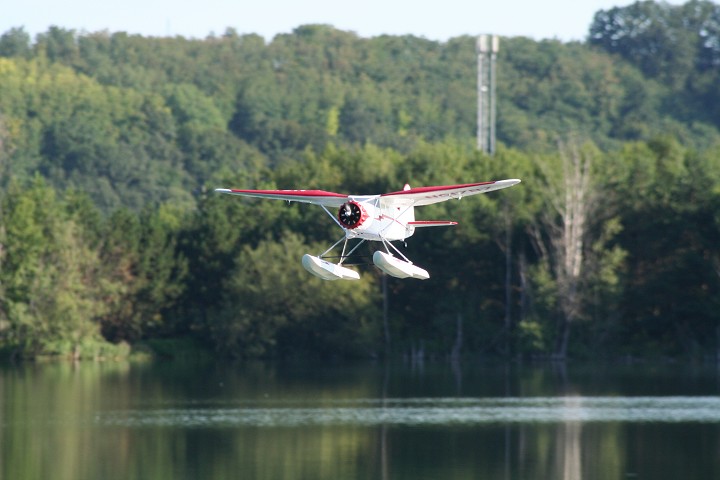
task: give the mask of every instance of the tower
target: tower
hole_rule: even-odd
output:
[[[491,155],[495,153],[496,132],[495,128],[496,118],[496,59],[499,48],[499,37],[495,35],[481,35],[477,37],[476,50],[478,59],[477,74],[477,96],[478,100],[477,117],[477,145],[480,150]]]

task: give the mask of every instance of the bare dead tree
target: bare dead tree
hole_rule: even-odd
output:
[[[598,209],[598,197],[594,191],[592,172],[593,153],[588,149],[582,149],[576,142],[560,143],[559,170],[545,163],[538,164],[543,174],[544,209],[539,218],[539,223],[529,226],[529,232],[541,256],[545,258],[556,285],[558,304],[561,315],[554,355],[558,360],[566,357],[571,326],[581,316],[582,300],[580,289],[583,280],[586,246],[589,227],[589,220]]]

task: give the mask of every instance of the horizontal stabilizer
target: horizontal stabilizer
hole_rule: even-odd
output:
[[[427,227],[448,226],[452,226],[457,225],[457,222],[444,220],[435,220],[433,221],[414,221],[408,222],[408,226],[419,227]]]

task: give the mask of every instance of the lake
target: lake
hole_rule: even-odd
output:
[[[570,480],[613,479],[720,479],[720,371],[716,365],[629,365],[579,366],[425,363],[383,365],[377,362],[357,365],[315,364],[311,365],[225,364],[174,362],[147,363],[42,363],[0,367],[0,479],[16,480],[141,479],[558,479]]]

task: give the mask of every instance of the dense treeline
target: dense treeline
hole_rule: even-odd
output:
[[[0,346],[11,354],[117,355],[141,341],[192,337],[222,354],[242,357],[303,354],[361,356],[420,351],[441,354],[460,352],[511,355],[705,355],[720,350],[720,215],[720,110],[720,5],[694,0],[680,6],[645,1],[596,13],[586,44],[504,38],[499,63],[498,153],[491,158],[475,151],[475,39],[461,36],[443,44],[412,36],[364,38],[323,25],[302,26],[267,43],[261,37],[233,32],[200,40],[130,36],[122,33],[79,33],[55,27],[31,40],[21,27],[0,35]],[[387,280],[385,316],[382,279],[376,270],[361,266],[361,282],[323,282],[306,273],[298,261],[304,253],[319,253],[340,236],[336,226],[314,207],[220,197],[210,193],[216,185],[255,188],[319,188],[353,194],[396,190],[405,183],[428,185],[520,177],[525,183],[506,191],[422,208],[421,218],[455,218],[459,227],[417,233],[403,248],[432,275],[428,282]]]

